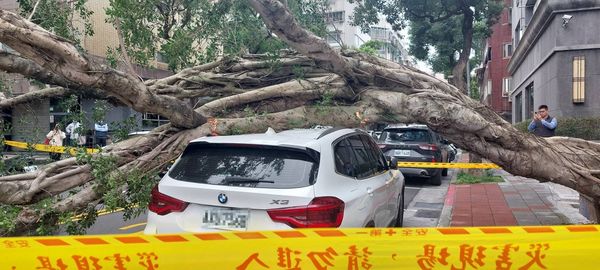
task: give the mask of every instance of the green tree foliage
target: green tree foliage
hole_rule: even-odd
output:
[[[368,26],[378,22],[377,11],[385,15],[388,22],[397,30],[410,26],[409,35],[410,42],[409,51],[417,59],[427,61],[432,67],[433,71],[450,75],[454,66],[458,63],[460,54],[466,49],[470,50],[471,48],[465,48],[465,42],[472,37],[486,37],[490,35],[490,28],[496,21],[503,7],[503,1],[493,0],[473,0],[469,1],[455,0],[432,0],[428,1],[418,0],[394,0],[390,1],[378,0],[353,0],[358,4],[353,19],[354,24],[358,25],[368,30]],[[465,36],[464,34],[468,27],[464,19],[465,16],[473,16],[473,21],[470,27],[473,32],[473,36]]]
[[[470,97],[476,100],[480,100],[480,95],[478,82],[476,77],[474,75],[470,80]]]
[[[170,69],[176,70],[214,60],[218,55],[238,55],[246,53],[261,53],[274,52],[287,46],[268,31],[260,18],[248,5],[246,1],[226,0],[221,1],[193,0],[110,0],[110,7],[106,10],[110,22],[120,24],[125,45],[133,62],[143,65],[147,64],[159,53],[169,65]],[[324,36],[326,32],[324,20],[324,11],[328,5],[326,0],[292,0],[287,2],[290,9],[303,26],[320,36]]]
[[[110,5],[106,10],[108,21],[119,27],[128,54],[135,64],[149,64],[158,53],[165,57],[170,67],[175,70],[207,62],[223,55],[239,55],[249,53],[272,53],[272,68],[277,69],[279,62],[276,52],[287,46],[267,29],[259,16],[248,5],[246,1],[228,0],[219,1],[199,0],[110,0]],[[124,209],[124,218],[136,217],[144,211],[150,199],[150,191],[159,179],[157,171],[143,171],[135,170],[124,172],[117,171],[115,158],[109,155],[89,155],[82,149],[77,149],[75,156],[79,164],[88,164],[91,168],[91,174],[96,180],[96,190],[103,194],[101,200],[104,210]],[[85,6],[87,0],[62,1],[54,0],[19,0],[21,16],[28,17],[33,13],[32,21],[42,27],[77,43],[85,35],[94,35],[89,21],[92,13]],[[98,209],[94,205],[74,212],[54,213],[50,207],[61,199],[53,196],[29,206],[0,205],[0,231],[11,233],[20,229],[14,220],[24,210],[46,213],[38,228],[26,233],[33,235],[55,234],[59,225],[70,234],[82,234],[96,221]],[[325,0],[291,0],[286,3],[304,27],[323,37],[326,33],[324,14],[329,2]],[[84,112],[76,95],[61,98],[59,107],[69,114],[61,120],[63,128],[74,119],[87,126],[104,119],[110,107],[107,101],[97,100],[91,112]],[[26,155],[0,160],[0,175],[22,173],[24,166],[32,165],[33,155],[31,150]],[[134,117],[121,122],[111,123],[113,140],[118,141],[126,139],[138,122]],[[107,59],[110,65],[116,67],[122,53],[122,48],[109,48]],[[0,124],[0,133],[6,133],[5,127]],[[72,189],[75,193],[83,187]],[[49,161],[42,161],[39,166]],[[4,140],[0,140],[1,148]]]
[[[453,67],[457,64],[458,56],[464,49],[465,40],[463,14],[461,9],[467,8],[473,11],[474,18],[473,25],[473,39],[478,40],[484,39],[491,35],[490,27],[495,23],[503,7],[502,2],[492,0],[465,1],[469,3],[467,7],[461,6],[463,1],[402,1],[407,5],[405,9],[410,25],[410,41],[409,52],[419,59],[427,61],[431,64],[433,71],[450,75]],[[473,47],[478,50],[480,46],[476,41]]]
[[[358,50],[365,53],[375,56],[377,55],[377,51],[383,46],[383,42],[376,40],[370,40],[360,46]]]
[[[29,18],[33,11],[36,3],[38,3],[32,18],[31,19],[32,22],[58,35],[76,42],[81,42],[81,37],[93,35],[93,28],[89,18],[93,13],[85,7],[87,0],[76,0],[72,1],[54,0],[17,0],[20,8],[20,14],[24,17]],[[84,23],[80,26],[77,22]]]

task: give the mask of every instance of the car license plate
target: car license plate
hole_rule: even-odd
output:
[[[217,229],[236,230],[246,230],[248,217],[249,217],[249,210],[230,209],[224,208],[209,208],[205,210],[204,215],[202,221],[202,227],[207,228]]]
[[[411,150],[395,150],[394,155],[397,156],[410,156]]]

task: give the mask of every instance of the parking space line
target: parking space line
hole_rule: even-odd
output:
[[[126,226],[119,228],[119,230],[127,230],[133,228],[142,226],[146,225],[146,222],[142,222],[144,223],[139,223]]]

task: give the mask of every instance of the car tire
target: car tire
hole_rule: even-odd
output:
[[[436,186],[440,186],[441,184],[442,172],[440,171],[438,171],[435,175],[431,176],[429,180],[429,183]]]
[[[441,173],[442,176],[447,176],[448,174],[448,168],[444,168]]]
[[[394,227],[401,227],[403,226],[404,202],[404,188],[400,198],[400,202],[399,204],[398,211],[394,225]]]

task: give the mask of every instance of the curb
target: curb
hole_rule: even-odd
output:
[[[457,169],[452,176],[446,192],[446,197],[444,201],[444,205],[441,212],[440,217],[438,221],[437,227],[449,227],[451,222],[451,216],[453,207],[452,205],[454,193],[453,182],[455,182],[460,171],[460,169]],[[462,150],[461,153],[454,159],[458,161],[462,155]]]
[[[458,174],[458,170],[456,173],[454,173],[452,177],[448,186],[448,190],[446,192],[446,198],[444,201],[444,205],[441,212],[440,217],[438,221],[437,227],[448,227],[450,226],[452,210],[452,204],[454,193],[453,183],[456,179]]]

